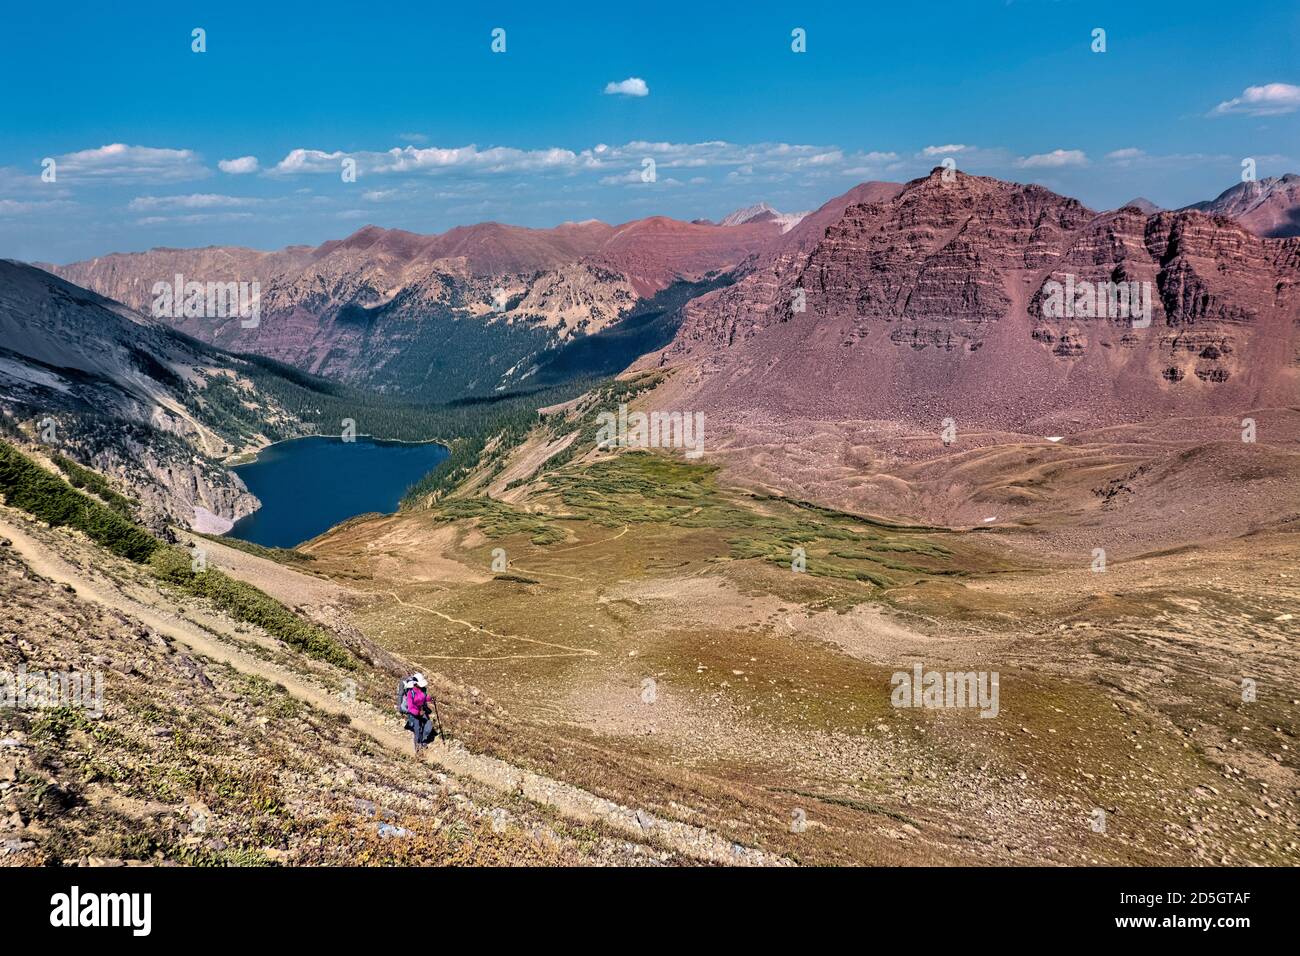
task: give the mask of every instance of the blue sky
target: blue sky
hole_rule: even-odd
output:
[[[624,3],[620,4],[246,3],[11,4],[0,37],[0,71],[6,102],[0,117],[0,256],[59,262],[158,245],[238,244],[265,248],[337,238],[367,223],[427,232],[490,219],[535,227],[591,218],[615,222],[651,214],[710,219],[761,200],[787,211],[814,207],[862,180],[914,178],[951,156],[962,170],[1045,185],[1101,209],[1139,195],[1171,207],[1211,197],[1239,180],[1242,158],[1255,158],[1259,177],[1300,169],[1300,5],[1072,0],[929,0],[925,3]],[[191,30],[205,29],[207,52],[193,53]],[[794,28],[806,30],[806,53],[791,51]],[[491,52],[493,29],[505,29],[505,53]],[[1105,29],[1106,52],[1093,53],[1093,29]],[[343,160],[356,160],[356,182],[342,181]],[[655,159],[655,182],[640,181],[645,158]],[[46,157],[55,159],[55,182],[40,179]]]

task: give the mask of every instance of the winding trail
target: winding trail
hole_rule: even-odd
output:
[[[419,654],[419,658],[442,660],[488,661],[519,659],[532,659],[599,656],[599,652],[589,648],[578,648],[566,645],[529,638],[499,634],[474,623],[453,617],[435,609],[403,600],[395,591],[377,592],[372,591],[367,593],[388,593],[398,604],[431,614],[451,623],[457,624],[501,640],[517,641],[560,649],[566,653],[502,655],[489,657],[477,656]]]
[[[551,550],[535,549],[530,556],[537,556],[548,557],[552,555],[565,553],[607,543],[618,539],[627,534],[630,529],[630,525],[625,525],[621,531],[611,537],[561,549]],[[579,582],[585,582],[586,578],[552,571],[544,571],[513,565],[512,570],[526,573],[552,577],[556,577]]]
[[[619,533],[608,538],[556,550],[537,551],[536,554],[550,555],[568,552],[610,542],[610,541],[617,540],[627,534],[630,529],[630,524],[626,524]]]

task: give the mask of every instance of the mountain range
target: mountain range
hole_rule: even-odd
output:
[[[500,390],[525,380],[539,356],[567,340],[603,330],[670,285],[729,270],[782,234],[775,219],[719,227],[654,217],[614,226],[593,221],[537,230],[487,223],[428,236],[370,226],[315,248],[293,247],[270,253],[241,248],[157,249],[137,254],[117,254],[48,269],[145,313],[151,310],[153,284],[182,274],[187,281],[257,281],[260,287],[261,323],[249,329],[237,320],[179,319],[178,329],[234,352],[255,352],[340,381],[436,399]]]
[[[88,458],[109,474],[132,475],[160,516],[220,528],[257,506],[219,460],[278,437],[311,431],[329,397],[292,379],[295,371],[422,402],[484,397],[639,369],[669,371],[649,400],[662,407],[704,412],[719,442],[739,430],[774,435],[852,420],[934,432],[948,419],[958,428],[1059,435],[1160,418],[1234,415],[1252,408],[1292,406],[1300,394],[1300,239],[1263,237],[1291,215],[1297,176],[1242,184],[1202,207],[1163,212],[1136,202],[1102,213],[1048,190],[938,169],[908,184],[866,182],[795,218],[760,203],[713,224],[652,217],[616,226],[590,221],[534,230],[488,222],[429,236],[368,226],[341,240],[264,252],[244,248],[156,249],[41,269],[7,262],[0,271],[0,399],[34,421],[41,411],[97,413],[148,431],[126,445],[83,426],[76,437]],[[185,281],[257,281],[261,320],[153,317],[152,289],[181,275]],[[1052,284],[1076,281],[1143,285],[1151,298],[1147,323],[1130,316],[1052,315],[1045,306]]]
[[[258,390],[249,375],[267,375],[256,363],[221,351],[111,300],[30,266],[0,259],[0,405],[6,414],[5,429],[13,431],[15,421],[33,423],[44,444],[70,452],[131,490],[148,525],[161,528],[170,523],[220,532],[259,505],[237,476],[219,463],[235,450],[301,432],[301,422],[268,395]]]
[[[1213,210],[1157,210],[1136,202],[1102,213],[1046,189],[938,169],[906,184],[865,182],[784,227],[765,209],[730,225],[660,219],[527,230],[488,224],[430,237],[373,227],[315,248],[155,250],[50,269],[0,260],[0,557],[10,658],[108,672],[112,690],[102,723],[23,715],[5,766],[6,851],[51,861],[283,863],[537,860],[857,863],[1295,864],[1295,767],[1285,689],[1296,684],[1292,634],[1300,457],[1300,237],[1261,237],[1252,198]],[[359,435],[447,442],[449,458],[408,490],[396,512],[358,514],[289,549],[218,537],[259,504],[228,466],[277,438],[336,432],[349,419]],[[896,706],[888,687],[921,657],[944,673],[990,673],[1006,695],[1003,721]],[[393,683],[418,668],[428,675],[453,736],[430,746],[439,777],[399,757]],[[152,287],[186,281],[260,283],[259,322],[154,316]],[[690,412],[702,458],[612,446],[599,423],[626,412]],[[311,510],[307,493],[347,484],[323,467],[300,477],[272,508]],[[1128,290],[1126,312],[1095,311],[1105,285]],[[1161,773],[1134,773],[1137,749],[1159,758]],[[1087,824],[1096,804],[1109,808],[1110,837]]]
[[[264,355],[319,375],[383,391],[439,400],[497,392],[528,383],[558,348],[614,327],[674,284],[762,273],[732,295],[738,304],[759,284],[774,281],[819,244],[842,242],[838,228],[865,229],[860,212],[843,224],[846,210],[864,203],[887,203],[905,190],[902,183],[863,183],[812,212],[785,215],[764,202],[729,214],[716,224],[652,217],[615,226],[592,220],[538,230],[487,222],[428,236],[369,225],[343,239],[267,252],[238,247],[158,248],[140,253],[111,254],[46,270],[144,313],[151,310],[153,285],[183,275],[186,281],[258,281],[263,320],[255,329],[229,319],[177,318],[172,323],[191,336],[231,351]],[[1235,185],[1216,199],[1184,209],[1227,218],[1266,239],[1294,233],[1300,220],[1300,177],[1291,175]],[[962,209],[907,201],[908,214],[943,243],[952,268],[977,265],[961,253],[975,226],[947,237]],[[969,211],[981,221],[998,202],[1049,194],[1010,186]],[[1036,334],[1057,349],[1083,348],[1078,331],[1041,327]],[[924,274],[931,303],[909,302],[906,309],[951,310],[934,284],[938,261]],[[1019,293],[982,298],[985,318],[1010,305]],[[1068,233],[1092,216],[1076,203],[1058,228]],[[911,324],[915,343],[933,342],[938,327]],[[1149,219],[1160,210],[1139,198],[1127,205]],[[911,266],[873,258],[869,271]],[[1022,283],[1043,260],[1032,256],[1024,261]],[[1171,361],[1160,370],[1175,375],[1196,372]],[[1050,215],[1051,200],[1017,216]],[[1046,232],[1022,240],[1042,244]],[[889,228],[911,228],[905,217]],[[1130,215],[1125,229],[1139,227]]]
[[[719,224],[723,226],[729,226],[768,221],[776,223],[780,226],[783,233],[793,228],[808,214],[807,212],[781,213],[765,202],[761,203],[735,211],[722,219]]]

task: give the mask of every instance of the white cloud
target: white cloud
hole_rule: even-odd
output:
[[[321,172],[325,171],[336,172],[340,169],[341,160],[347,155],[341,151],[326,153],[322,151],[298,148],[290,151],[271,171],[277,173]]]
[[[66,154],[56,157],[58,177],[113,179],[124,181],[172,181],[205,177],[210,173],[193,150],[144,147],[118,143]]]
[[[812,155],[803,160],[802,165],[822,166],[842,163],[844,157],[842,151],[838,150],[832,150]]]
[[[954,153],[959,153],[974,148],[965,144],[948,144],[937,146],[932,145],[925,147],[922,151],[922,155],[926,157],[931,157]]]
[[[388,189],[384,190],[369,190],[362,193],[362,198],[367,201],[378,202],[388,201],[396,198],[399,194],[398,189]]]
[[[572,150],[553,148],[534,150],[524,150],[506,147],[494,147],[482,150],[472,145],[451,149],[431,147],[425,148],[410,147],[388,150],[374,172],[403,172],[463,167],[489,172],[519,172],[572,167],[578,164],[579,157]]]
[[[1153,154],[1136,147],[1129,147],[1116,150],[1106,154],[1105,159],[1116,166],[1128,169],[1159,170],[1186,170],[1199,167],[1235,165],[1237,161],[1234,157],[1222,154],[1188,153]]]
[[[132,199],[127,207],[133,211],[141,211],[175,209],[205,209],[246,206],[257,203],[257,199],[216,194],[191,194],[168,196],[143,196]]]
[[[1211,116],[1234,114],[1258,116],[1278,115],[1293,112],[1300,108],[1300,86],[1283,83],[1270,83],[1262,85],[1247,87],[1241,95],[1221,103],[1211,112]]]
[[[607,83],[604,89],[604,93],[610,95],[621,95],[637,97],[644,97],[649,95],[649,87],[643,79],[636,77],[630,77],[622,81]]]
[[[625,184],[634,185],[638,185],[647,181],[642,178],[642,171],[639,169],[631,169],[623,173],[610,175],[601,178],[598,182],[602,185],[621,185]]]
[[[233,159],[223,159],[218,162],[218,166],[221,171],[233,175],[248,174],[256,172],[259,167],[258,159],[254,156],[245,156]]]
[[[860,165],[895,160],[897,154],[880,152],[846,154],[836,147],[785,143],[736,144],[720,141],[689,143],[635,141],[619,146],[601,144],[578,151],[560,148],[527,150],[499,146],[482,149],[473,144],[456,148],[407,146],[383,151],[348,152],[301,148],[292,150],[268,172],[274,176],[322,173],[338,175],[344,158],[354,159],[359,176],[412,174],[474,176],[535,173],[569,176],[583,172],[618,175],[630,168],[640,169],[643,157],[653,157],[659,166],[679,169],[752,166],[763,172],[792,172],[801,170],[837,168],[849,160]]]
[[[415,132],[404,132],[398,134],[397,138],[403,141],[413,143],[424,143],[429,140],[426,134]]]
[[[37,201],[30,202],[5,199],[0,199],[0,217],[7,217],[32,213],[43,213],[76,206],[76,203],[65,200]]]
[[[72,192],[60,184],[44,182],[41,178],[41,168],[33,167],[23,171],[13,167],[0,167],[0,196],[30,196],[45,200],[53,198],[67,198]]]
[[[138,225],[189,224],[202,224],[236,222],[249,220],[255,218],[251,212],[223,212],[221,213],[200,213],[177,216],[148,216],[133,221]]]
[[[1031,155],[1017,160],[1016,165],[1021,168],[1056,168],[1070,166],[1079,166],[1088,164],[1086,154],[1080,150],[1070,150],[1058,149],[1048,153]]]
[[[581,164],[579,155],[569,150],[557,149],[523,150],[505,147],[495,147],[481,150],[473,144],[459,148],[417,147],[409,146],[391,149],[385,152],[329,152],[313,149],[294,149],[272,169],[274,174],[323,173],[339,173],[343,158],[355,159],[359,174],[380,174],[461,170],[495,173],[551,169],[577,168]]]
[[[864,153],[852,153],[845,157],[845,161],[852,164],[840,168],[834,171],[835,175],[867,178],[878,176],[890,169],[900,158],[896,152],[872,151]]]

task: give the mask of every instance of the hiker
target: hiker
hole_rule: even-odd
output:
[[[433,735],[434,726],[429,709],[429,701],[427,680],[422,673],[417,672],[403,683],[403,709],[406,715],[407,728],[412,730],[416,754],[420,754]]]

